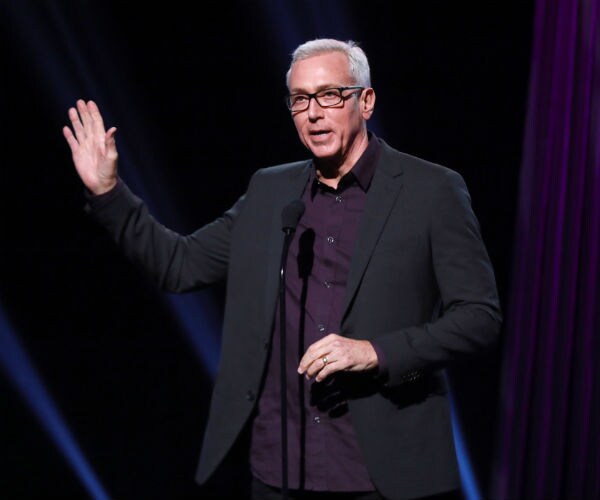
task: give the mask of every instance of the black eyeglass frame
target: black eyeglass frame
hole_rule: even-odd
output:
[[[344,86],[342,87],[333,87],[320,90],[314,93],[302,93],[292,94],[285,96],[285,102],[289,111],[294,112],[302,112],[309,108],[311,99],[314,98],[321,108],[326,108],[333,107],[338,105],[342,102],[355,95],[362,92],[367,87],[359,86]],[[340,94],[340,100],[333,104],[323,105],[318,99],[317,95],[332,90],[337,90]],[[308,98],[306,102],[306,107],[301,109],[292,109],[291,99],[297,96],[303,96]],[[343,96],[342,93],[347,90],[353,90],[355,91]]]

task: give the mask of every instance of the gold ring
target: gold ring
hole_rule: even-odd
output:
[[[325,355],[322,359],[323,365],[325,366],[328,362],[328,360],[326,356]]]

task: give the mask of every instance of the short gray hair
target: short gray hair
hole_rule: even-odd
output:
[[[371,87],[370,68],[366,54],[358,45],[355,41],[349,40],[344,42],[339,40],[326,38],[321,38],[308,41],[298,46],[294,51],[291,56],[292,57],[289,68],[286,74],[286,84],[289,91],[291,69],[296,62],[317,55],[333,52],[339,52],[346,55],[349,63],[349,73],[354,80],[354,84],[365,87]]]

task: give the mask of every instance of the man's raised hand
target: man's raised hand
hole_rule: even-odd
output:
[[[94,194],[98,195],[107,192],[115,186],[117,181],[117,165],[118,155],[115,142],[116,127],[112,127],[106,132],[103,120],[95,101],[86,102],[81,99],[76,102],[76,108],[72,107],[67,111],[72,125],[72,130],[67,126],[63,127],[63,133],[71,150],[74,164],[78,174],[87,188]]]

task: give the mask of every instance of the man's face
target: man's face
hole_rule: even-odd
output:
[[[366,134],[365,122],[372,114],[372,106],[367,106],[364,101],[365,96],[362,92],[358,97],[353,96],[332,107],[322,108],[313,97],[307,110],[291,113],[301,141],[312,153],[316,158],[338,162],[340,165],[354,156],[354,150]],[[337,52],[326,53],[295,62],[291,70],[289,85],[291,94],[303,93],[310,94],[324,89],[351,86],[355,85],[349,74],[347,58],[344,54]],[[345,91],[344,95],[350,95],[352,91]],[[370,95],[373,89],[369,89]]]

